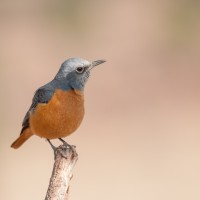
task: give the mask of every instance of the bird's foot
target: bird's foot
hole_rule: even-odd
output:
[[[73,149],[73,148],[77,147],[76,146],[68,144],[66,141],[61,138],[58,138],[64,145],[68,147]]]

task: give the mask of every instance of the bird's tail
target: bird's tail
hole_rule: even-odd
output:
[[[30,129],[31,128],[26,128],[20,135],[12,144],[11,147],[15,149],[19,148],[26,140],[30,138],[33,134]]]

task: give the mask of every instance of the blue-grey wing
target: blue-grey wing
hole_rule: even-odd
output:
[[[42,87],[40,88],[36,91],[32,101],[32,103],[29,109],[26,114],[22,123],[22,125],[23,127],[21,132],[28,127],[29,127],[29,122],[30,112],[34,110],[38,104],[39,103],[48,103],[52,96],[53,96],[54,90],[52,88],[48,88]]]

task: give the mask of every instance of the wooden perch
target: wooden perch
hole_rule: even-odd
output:
[[[54,149],[55,159],[54,165],[51,178],[50,177],[50,181],[45,200],[68,200],[69,192],[69,187],[70,181],[72,177],[72,171],[78,159],[78,155],[75,150],[75,146],[70,146],[66,144],[64,144]]]

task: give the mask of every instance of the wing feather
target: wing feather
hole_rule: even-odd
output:
[[[42,87],[40,88],[36,91],[32,101],[32,103],[29,109],[26,114],[22,123],[23,129],[22,127],[21,134],[24,130],[25,129],[29,127],[29,122],[30,112],[34,111],[38,104],[39,103],[45,103],[47,104],[53,95],[54,92],[55,91],[49,88]]]

